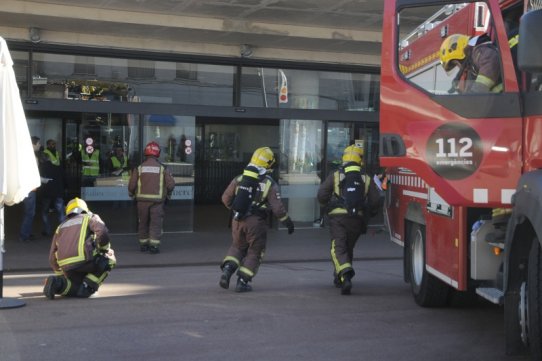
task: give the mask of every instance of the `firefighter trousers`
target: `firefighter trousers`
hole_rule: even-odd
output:
[[[88,297],[98,290],[100,286],[107,277],[111,269],[115,266],[115,262],[102,255],[97,255],[91,260],[64,271],[64,275],[59,277],[64,277],[64,287],[56,293],[69,297]]]
[[[356,243],[361,234],[366,232],[366,222],[360,217],[344,215],[329,217],[331,240],[331,257],[334,267],[334,271],[335,275],[340,277],[349,271],[353,277],[353,254]]]
[[[162,231],[164,215],[164,202],[137,201],[138,219],[138,232],[140,240],[150,240],[150,243],[154,246],[159,246]]]
[[[227,253],[223,263],[232,262],[238,266],[238,275],[249,282],[256,274],[264,256],[267,239],[267,222],[259,216],[251,215],[239,221],[232,220],[232,243]]]

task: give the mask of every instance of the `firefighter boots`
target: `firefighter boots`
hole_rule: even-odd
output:
[[[50,276],[46,279],[43,291],[43,293],[47,298],[52,300],[55,298],[55,294],[59,294],[62,289],[64,284],[62,277],[56,276]]]
[[[157,246],[152,246],[152,245],[148,247],[149,253],[152,254],[156,254],[160,253],[159,247]]]
[[[222,268],[223,273],[222,273],[219,284],[222,288],[227,289],[229,288],[230,279],[233,274],[237,268],[235,264],[231,262],[225,262]]]
[[[351,279],[351,273],[348,272],[343,275],[343,280],[341,284],[341,294],[344,295],[350,295],[351,293],[352,284]]]
[[[245,280],[241,277],[239,277],[237,281],[237,283],[235,291],[238,292],[247,292],[252,291],[252,286],[247,283],[249,282]]]
[[[141,252],[145,252],[149,251],[149,246],[146,244],[141,244],[140,246],[140,250]]]

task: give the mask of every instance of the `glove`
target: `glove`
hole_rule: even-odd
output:
[[[293,233],[295,228],[293,223],[290,217],[289,217],[282,223],[287,227],[288,231],[288,234],[292,234]]]

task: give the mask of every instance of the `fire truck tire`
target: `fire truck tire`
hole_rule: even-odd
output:
[[[425,261],[425,227],[417,223],[413,223],[409,235],[408,243],[409,251],[409,256],[408,260],[409,264],[406,268],[410,270],[410,280],[411,290],[416,303],[423,307],[441,307],[447,305],[450,291],[450,287],[427,272]]]
[[[530,251],[528,269],[527,284],[528,332],[528,338],[529,348],[531,355],[531,359],[536,360],[542,360],[542,273],[542,251],[538,239],[535,237]]]

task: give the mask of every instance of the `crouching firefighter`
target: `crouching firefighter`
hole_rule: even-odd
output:
[[[110,240],[107,227],[98,215],[90,212],[85,201],[75,197],[66,205],[66,219],[58,227],[53,238],[50,250],[49,261],[55,275],[47,277],[43,292],[47,298],[54,299],[56,295],[87,298],[94,294],[116,264],[116,260],[113,249],[110,248]]]
[[[223,204],[233,212],[232,229],[232,243],[221,265],[222,273],[219,284],[223,288],[228,290],[231,276],[237,271],[238,278],[235,290],[237,292],[244,292],[251,291],[252,287],[249,283],[256,274],[263,258],[266,247],[268,222],[267,224],[266,219],[271,211],[284,225],[290,234],[294,232],[294,224],[288,215],[280,196],[279,185],[273,180],[269,174],[275,161],[274,154],[269,147],[257,148],[242,174],[233,179],[223,194],[222,199]]]
[[[336,287],[341,288],[341,294],[350,294],[352,286],[352,279],[355,273],[352,265],[354,248],[360,235],[366,233],[368,220],[378,209],[380,195],[377,187],[373,180],[362,171],[362,163],[363,149],[354,145],[346,147],[343,153],[341,167],[329,175],[320,186],[317,195],[318,201],[326,209],[329,220],[331,239],[331,257],[334,267],[334,283]]]

